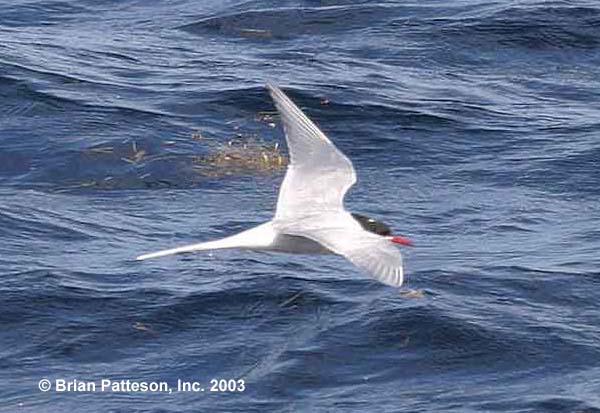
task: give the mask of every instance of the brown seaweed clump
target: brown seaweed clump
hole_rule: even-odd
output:
[[[255,137],[244,137],[240,135],[224,143],[203,137],[200,133],[195,133],[192,137],[209,145],[209,151],[207,155],[193,157],[193,168],[203,175],[211,176],[268,173],[286,168],[289,158],[281,151],[279,143],[271,144]]]

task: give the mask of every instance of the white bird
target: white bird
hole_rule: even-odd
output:
[[[185,252],[231,248],[238,248],[259,251],[318,254],[329,253],[341,255],[372,277],[390,286],[399,287],[403,282],[403,269],[401,252],[392,244],[412,245],[411,241],[403,236],[391,236],[389,226],[364,216],[347,212],[342,202],[347,191],[356,181],[356,174],[351,162],[299,108],[276,85],[268,84],[268,89],[280,114],[287,140],[290,162],[279,193],[275,216],[272,220],[245,231],[222,239],[179,247],[138,256],[137,261]]]

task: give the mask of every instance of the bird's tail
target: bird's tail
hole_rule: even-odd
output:
[[[136,257],[136,260],[143,260],[181,253],[186,252],[221,249],[234,248],[261,248],[268,247],[271,243],[274,236],[270,221],[266,223],[231,236],[217,240],[193,244],[165,250],[144,254]]]
[[[223,239],[212,241],[193,244],[170,249],[163,250],[155,252],[144,254],[137,257],[136,256],[136,260],[143,260],[176,254],[186,252],[206,250],[210,250],[228,248],[233,248],[234,246],[228,245],[228,239],[233,237],[229,237]]]

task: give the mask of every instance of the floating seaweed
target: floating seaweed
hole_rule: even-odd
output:
[[[285,154],[283,154],[278,143],[272,144],[254,137],[244,137],[239,135],[225,143],[222,143],[205,138],[201,139],[210,146],[210,151],[207,155],[195,156],[193,158],[194,169],[203,175],[210,176],[243,174],[262,173],[266,173],[279,170],[284,168],[288,165],[288,160]]]
[[[138,148],[136,143],[134,140],[132,143],[132,153],[130,157],[121,157],[121,161],[122,160],[129,163],[136,164],[143,160],[146,155],[146,150]]]
[[[404,291],[400,292],[400,295],[406,298],[415,298],[419,299],[425,297],[425,294],[423,290],[420,290],[411,289]]]
[[[101,147],[95,147],[85,150],[89,154],[111,154],[114,152],[114,148],[110,146],[103,146],[105,147],[99,146]]]
[[[58,192],[65,192],[84,189],[109,189],[140,186],[149,188],[178,186],[182,177],[194,181],[197,176],[211,177],[273,173],[286,168],[288,162],[288,158],[278,143],[271,143],[254,136],[246,136],[238,132],[230,139],[225,142],[206,136],[200,131],[194,131],[190,138],[203,146],[203,154],[161,153],[152,155],[150,149],[143,148],[135,141],[113,146],[103,145],[85,149],[84,154],[89,158],[85,161],[92,165],[96,162],[125,162],[135,168],[126,168],[116,176],[94,176],[82,181],[69,183],[62,187],[54,189]],[[173,181],[157,175],[157,161],[176,162],[184,169],[179,168]],[[259,112],[254,119],[271,127],[276,127],[277,112]],[[181,140],[163,140],[160,145],[164,147],[175,147],[181,144]],[[234,130],[239,131],[240,127],[235,125]]]

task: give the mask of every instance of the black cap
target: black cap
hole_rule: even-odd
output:
[[[379,221],[373,219],[366,216],[354,213],[350,213],[356,221],[359,222],[363,229],[370,232],[383,236],[391,235],[391,229],[385,224]]]

